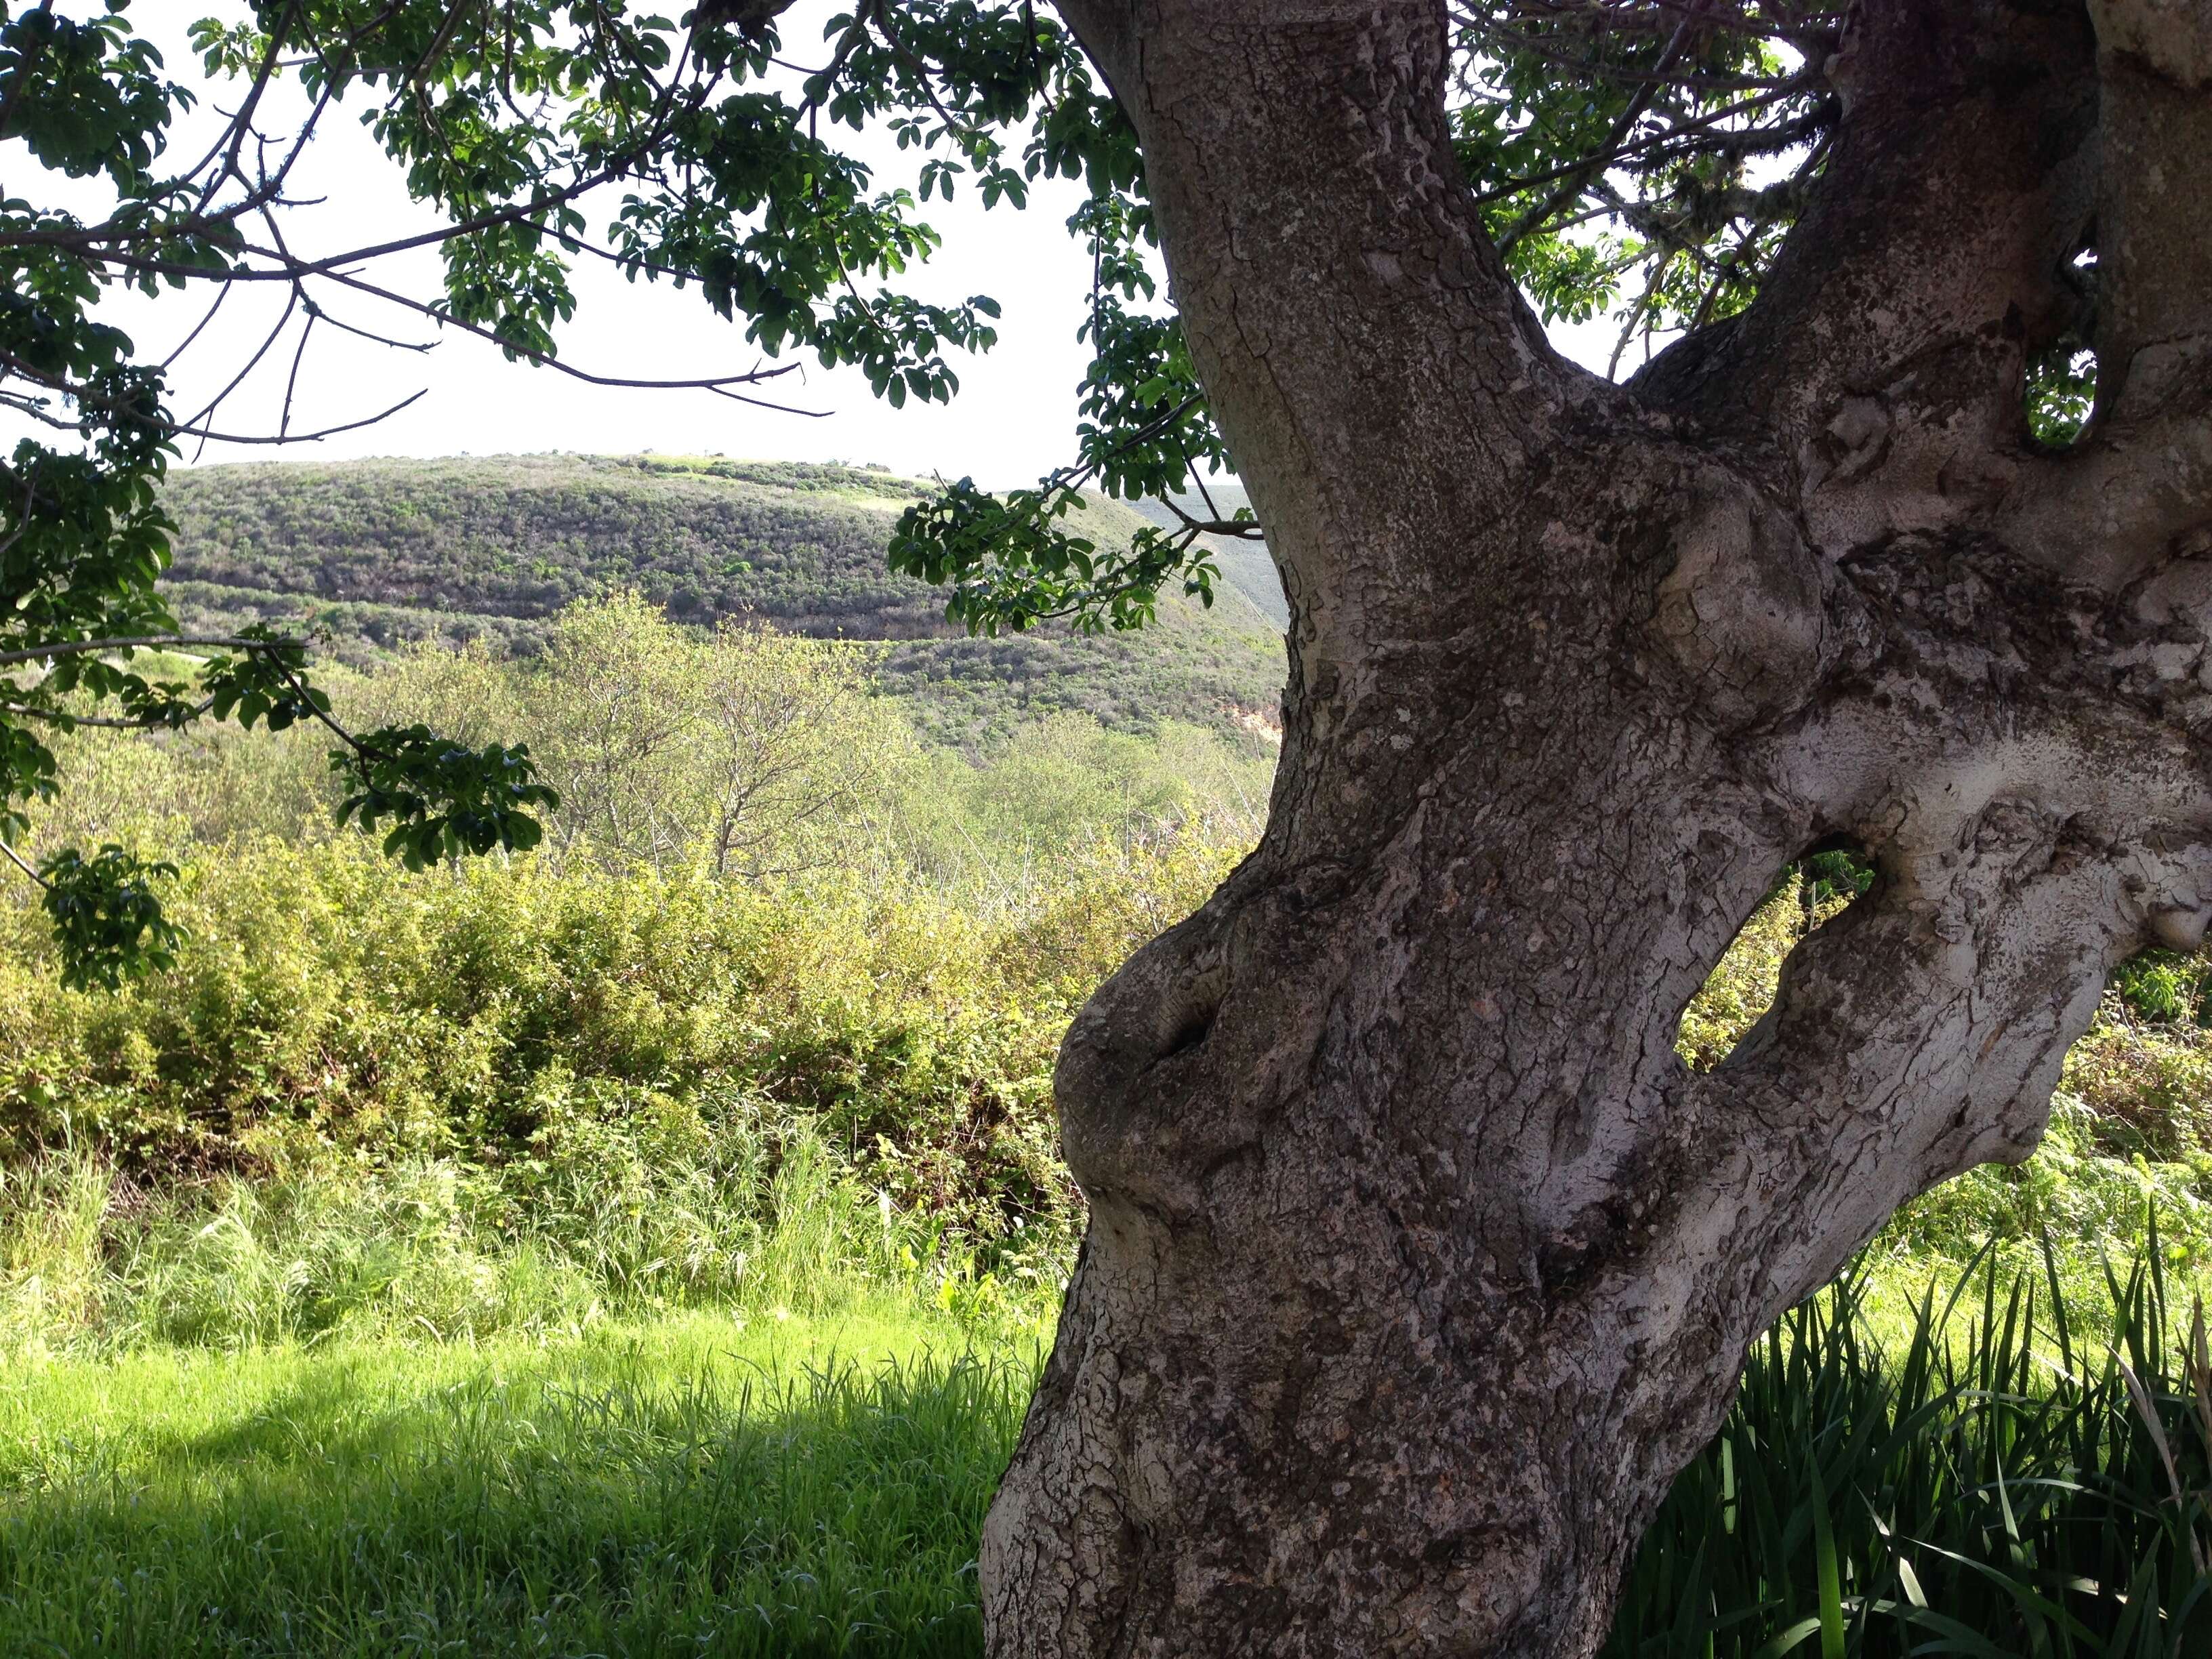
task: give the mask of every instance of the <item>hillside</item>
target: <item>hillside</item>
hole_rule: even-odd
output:
[[[1273,714],[1284,672],[1279,628],[1232,583],[1209,611],[1181,599],[1163,602],[1158,625],[1135,635],[1085,639],[1057,627],[1000,639],[971,639],[945,623],[939,592],[888,571],[883,552],[895,516],[923,486],[871,468],[714,460],[539,456],[208,466],[173,473],[166,498],[180,526],[166,588],[182,620],[195,628],[313,617],[331,633],[333,654],[362,662],[419,640],[483,640],[520,653],[540,648],[547,618],[575,599],[633,586],[688,623],[747,617],[804,633],[882,642],[878,676],[931,737],[971,743],[1031,714],[1080,709],[1117,728],[1178,718],[1230,727]],[[1100,538],[1127,538],[1143,521],[1121,503],[1097,501],[1086,527]]]
[[[1212,555],[1225,580],[1255,606],[1279,631],[1288,627],[1288,608],[1279,576],[1263,543],[1215,535],[1203,535],[1199,538]],[[1196,518],[1228,517],[1251,505],[1249,495],[1240,484],[1209,483],[1205,497],[1189,491],[1173,495],[1174,504]],[[1168,507],[1157,500],[1128,503],[1139,514],[1161,526],[1174,529],[1182,522]]]

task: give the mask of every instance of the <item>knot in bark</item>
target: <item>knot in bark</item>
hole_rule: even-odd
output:
[[[1784,715],[1797,707],[1815,688],[1827,645],[1825,571],[1790,519],[1744,485],[1729,479],[1709,483],[1679,521],[1670,539],[1674,565],[1657,587],[1650,629],[1672,658],[1695,682],[1694,695],[1718,725],[1735,727]]]
[[[1201,1206],[1193,1179],[1206,1161],[1207,1149],[1189,1144],[1222,1128],[1213,1112],[1178,1110],[1203,1056],[1228,985],[1218,933],[1223,902],[1215,902],[1145,947],[1098,990],[1074,1019],[1061,1045],[1054,1078],[1065,1155],[1071,1170],[1093,1206],[1118,1200],[1170,1216],[1193,1213]]]

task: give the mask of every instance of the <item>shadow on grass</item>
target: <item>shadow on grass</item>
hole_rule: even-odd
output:
[[[414,1399],[361,1388],[360,1367],[333,1358],[306,1370],[250,1418],[211,1431],[145,1443],[132,1456],[0,1502],[0,1652],[89,1656],[512,1655],[974,1655],[981,1650],[972,1557],[986,1503],[1006,1459],[1033,1377],[1025,1367],[975,1358],[738,1376],[481,1375]]]

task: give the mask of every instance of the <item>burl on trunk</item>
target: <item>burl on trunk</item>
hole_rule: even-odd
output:
[[[1431,0],[1062,0],[1139,131],[1177,303],[1293,601],[1284,757],[1264,842],[1201,912],[1139,953],[1074,1022],[1056,1076],[1066,1152],[1092,1215],[1052,1358],[987,1528],[981,1571],[994,1656],[1583,1656],[1601,1638],[1625,1559],[1674,1474],[1718,1423],[1751,1338],[1828,1276],[1903,1200],[1972,1164],[2032,1150],[2061,1063],[2116,962],[2153,938],[2193,945],[2212,904],[2207,775],[2212,596],[2212,33],[2202,0],[1864,0],[1829,71],[1843,105],[1832,161],[1759,301],[1613,386],[1553,354],[1486,240],[1448,139],[1449,18]],[[1787,863],[1844,836],[1876,861],[1875,889],[1794,955],[1777,1006],[1718,1071],[1692,1076],[1671,1048],[1681,1010]],[[2100,416],[2074,451],[2039,452],[2021,414],[2023,357],[2057,330],[2058,270],[2094,224],[2101,257]]]

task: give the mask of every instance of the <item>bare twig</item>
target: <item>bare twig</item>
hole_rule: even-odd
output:
[[[289,434],[299,371],[317,319],[311,311],[303,326],[287,381],[281,414],[278,436],[281,440]]]
[[[135,417],[173,436],[251,446],[270,446],[308,442],[369,426],[392,416],[428,394],[427,386],[376,414],[308,432],[283,436],[258,434],[240,434],[202,427],[186,427],[157,417]],[[33,400],[0,392],[0,405],[10,408],[58,430],[79,431],[81,423],[57,417]],[[67,388],[68,396],[78,396],[82,388]]]
[[[228,283],[219,287],[216,298],[204,315],[181,343],[161,361],[161,367],[166,369],[171,367],[196,340],[212,321],[232,291]]]
[[[1543,200],[1528,209],[1518,221],[1498,239],[1498,251],[1504,255],[1526,234],[1540,226],[1581,191],[1593,173],[1604,164],[1595,158],[1581,168],[1568,173]],[[1617,150],[1631,130],[1650,107],[1656,83],[1646,83],[1632,94],[1599,149],[1599,155]],[[1659,55],[1657,68],[1662,71],[1669,65],[1687,35],[1695,18],[1686,15]]]
[[[148,648],[194,647],[265,652],[286,642],[223,635],[176,634],[57,641],[0,652],[0,666],[46,661],[55,658]]]
[[[44,889],[52,890],[52,883],[16,852],[13,846],[3,840],[0,840],[0,852],[24,874]]]

